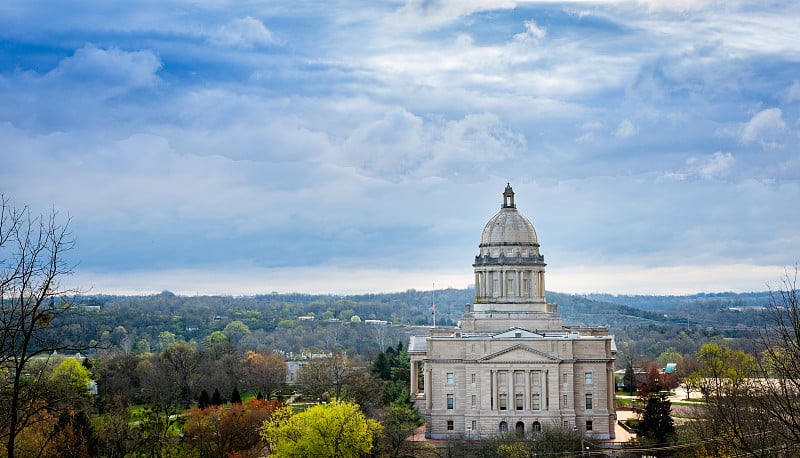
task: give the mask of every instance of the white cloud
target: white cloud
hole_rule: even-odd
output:
[[[601,273],[596,267],[580,266],[556,267],[548,268],[548,289],[559,292],[583,294],[612,291],[616,294],[681,295],[705,292],[740,292],[765,291],[769,284],[773,284],[785,273],[784,266],[776,266],[736,263],[697,265],[692,264],[661,267],[626,265],[604,265]]]
[[[687,164],[689,172],[698,176],[704,179],[713,179],[720,178],[727,174],[729,170],[733,167],[735,160],[731,153],[716,152],[709,157],[699,158],[691,158],[687,160]]]
[[[216,45],[246,48],[252,48],[256,46],[267,46],[277,44],[277,41],[270,30],[260,21],[249,16],[247,17],[234,19],[220,28],[209,36],[209,42]]]
[[[545,37],[547,33],[545,29],[538,26],[534,20],[528,20],[524,22],[525,31],[518,34],[514,35],[514,39],[521,42],[524,42],[532,40],[539,40]]]
[[[800,81],[795,80],[787,90],[785,100],[786,103],[791,103],[796,101],[800,101]]]
[[[82,85],[90,83],[97,85],[116,88],[122,90],[151,86],[158,81],[157,71],[161,68],[161,61],[152,51],[124,51],[113,47],[106,49],[98,48],[91,44],[88,44],[76,50],[72,56],[63,59],[56,68],[46,75],[45,79],[50,81],[57,80]]]
[[[405,4],[397,10],[397,14],[390,19],[394,22],[400,20],[408,27],[431,27],[444,24],[473,14],[477,12],[502,9],[513,9],[518,3],[514,0],[446,0],[438,1],[416,0],[407,0]]]
[[[758,141],[765,145],[774,144],[776,134],[782,132],[786,127],[785,123],[782,117],[782,110],[779,108],[768,108],[757,113],[746,123],[742,126],[740,137],[744,143],[750,143]]]
[[[624,119],[618,126],[614,131],[614,135],[621,138],[628,138],[633,136],[637,133],[637,129],[635,125],[628,119]]]
[[[438,118],[421,118],[405,111],[395,109],[387,112],[383,118],[367,122],[355,129],[343,144],[343,160],[356,166],[370,175],[387,178],[393,175],[423,177],[458,177],[462,179],[479,176],[496,167],[501,167],[526,145],[524,136],[506,127],[496,115],[488,113],[470,114],[459,120],[445,120]]]
[[[672,181],[684,181],[690,179],[713,180],[726,178],[734,166],[736,161],[732,153],[716,152],[710,155],[689,157],[685,162],[685,167],[681,170],[664,173],[661,178]]]

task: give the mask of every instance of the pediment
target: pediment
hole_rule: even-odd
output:
[[[535,349],[528,345],[519,343],[484,356],[477,360],[483,362],[518,362],[522,361],[527,362],[560,362],[558,358],[539,350]]]

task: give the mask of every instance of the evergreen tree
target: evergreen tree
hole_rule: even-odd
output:
[[[650,395],[644,410],[638,429],[639,436],[645,438],[650,439],[659,444],[667,443],[676,440],[676,431],[672,417],[670,416],[671,410],[671,403],[664,393]]]
[[[207,391],[205,389],[201,392],[198,404],[199,409],[204,409],[208,407],[209,407],[211,400],[210,402],[210,397]]]
[[[231,395],[231,403],[237,404],[242,402],[242,399],[238,389],[238,387],[234,387],[233,391]]]
[[[372,373],[376,375],[383,380],[391,380],[391,371],[390,360],[388,356],[387,358],[388,351],[387,349],[387,353],[382,352],[378,354],[377,358],[373,361],[372,368]]]
[[[218,389],[216,387],[215,389],[211,399],[211,404],[215,406],[219,406],[223,404],[223,401],[220,394]]]

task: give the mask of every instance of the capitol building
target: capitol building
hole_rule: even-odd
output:
[[[503,191],[501,209],[486,223],[473,266],[475,275],[475,296],[473,304],[467,304],[458,326],[432,328],[427,336],[412,336],[408,348],[411,361],[411,397],[426,421],[426,438],[487,437],[510,431],[522,434],[552,428],[576,429],[591,439],[613,439],[616,416],[614,404],[614,365],[616,346],[606,327],[565,327],[555,304],[547,303],[545,296],[545,264],[536,232],[531,222],[516,207],[513,190],[509,184]]]

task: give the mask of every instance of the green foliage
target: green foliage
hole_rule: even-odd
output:
[[[671,416],[671,403],[665,394],[661,393],[649,396],[643,412],[641,420],[638,425],[637,431],[640,437],[646,438],[652,440],[658,444],[663,444],[676,441],[676,432],[673,420]]]
[[[89,396],[89,385],[91,382],[91,372],[85,367],[75,358],[65,358],[59,365],[54,368],[49,378],[50,382],[62,385],[68,387],[71,392],[79,396]]]
[[[237,387],[234,387],[233,392],[232,391],[230,402],[234,404],[240,403],[242,402],[242,398],[239,391]]]
[[[270,445],[272,454],[278,457],[312,456],[317,457],[340,457],[344,458],[364,456],[373,449],[373,438],[381,433],[382,427],[378,422],[364,417],[357,404],[334,399],[329,403],[315,405],[302,412],[296,414],[288,407],[276,411],[272,418],[264,423],[261,432],[262,436]]]

